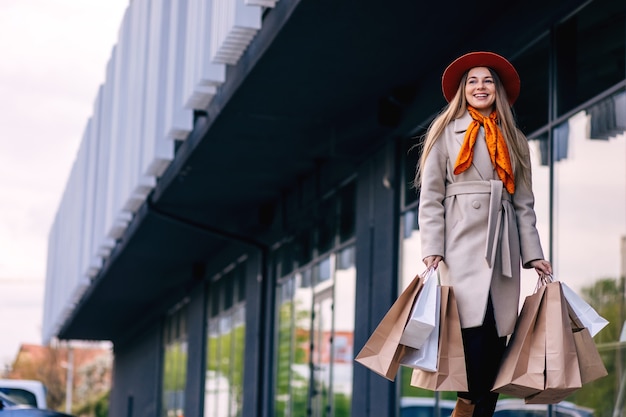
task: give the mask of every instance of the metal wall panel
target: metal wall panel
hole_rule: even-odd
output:
[[[363,346],[397,296],[398,249],[397,192],[399,188],[392,183],[392,187],[386,188],[383,180],[394,176],[387,170],[394,166],[395,149],[393,141],[358,171],[357,198],[356,262],[357,278],[354,347],[355,356]],[[395,385],[359,364],[355,364],[353,378],[352,415],[362,417],[395,416],[396,400]]]

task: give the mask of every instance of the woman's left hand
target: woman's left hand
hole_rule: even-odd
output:
[[[552,267],[550,262],[546,260],[539,259],[537,260],[531,261],[530,264],[536,271],[539,275],[552,275]]]

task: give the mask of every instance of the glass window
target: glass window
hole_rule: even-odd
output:
[[[521,54],[511,61],[519,73],[522,86],[519,97],[514,106],[515,115],[518,125],[523,132],[528,134],[544,126],[548,123],[549,113],[549,59],[550,47],[549,36],[545,35],[537,40]]]
[[[356,224],[356,185],[354,180],[341,189],[339,192],[339,241],[343,243],[354,237]]]
[[[336,253],[335,262],[333,301],[334,327],[333,336],[330,347],[331,351],[331,374],[333,417],[351,417],[352,388],[354,349],[354,337],[356,287],[355,246],[349,246]]]
[[[276,276],[285,276],[293,272],[294,268],[294,244],[291,242],[282,245],[273,252],[272,263],[273,261],[273,271]]]
[[[563,135],[567,143],[567,151],[555,165],[555,246],[557,263],[554,268],[571,284],[577,286],[587,285],[597,279],[605,277],[620,277],[621,253],[620,242],[626,231],[626,141],[624,137],[625,126],[621,126],[621,133],[608,137],[602,132],[599,138],[590,135],[605,128],[593,128],[597,113],[581,111],[557,128],[567,133]],[[622,92],[604,101],[613,102],[617,99],[626,98],[626,93]],[[615,114],[609,115],[599,115],[604,119],[611,118],[615,119]]]
[[[182,307],[168,317],[165,324],[162,391],[162,416],[167,417],[177,417],[183,415],[186,382],[187,352],[186,307]]]
[[[557,72],[555,79],[557,83],[557,106],[559,116],[587,101],[623,80],[626,72],[626,14],[623,0],[598,0],[592,2],[570,18],[558,25],[555,33]],[[525,83],[523,89],[527,88]]]
[[[318,253],[327,253],[334,245],[337,234],[336,232],[337,212],[337,202],[336,198],[328,198],[321,205],[318,226],[317,228],[318,232],[318,240],[317,245]]]
[[[205,390],[204,413],[205,417],[235,417],[242,416],[245,343],[245,280],[246,266],[245,261],[237,264],[210,286],[209,291],[209,303],[208,307]]]
[[[298,415],[306,415],[308,404],[310,377],[308,361],[309,361],[311,302],[311,293],[310,286],[302,284],[302,275],[298,273],[284,279],[276,286],[277,308],[277,328],[275,355],[276,354],[274,415],[283,417]]]
[[[611,323],[595,337],[609,375],[586,385],[567,399],[578,405],[594,409],[596,416],[611,416],[618,394],[617,389],[624,371],[622,353],[614,343],[618,341],[625,319],[623,307],[623,285],[626,263],[626,143],[624,118],[626,114],[626,92],[621,91],[572,116],[553,130],[553,139],[564,142],[558,145],[561,151],[554,154],[554,269],[557,278],[565,282],[588,301],[603,316]]]
[[[403,153],[402,157],[404,161],[402,206],[406,208],[416,202],[418,198],[417,190],[413,186],[418,162],[421,155],[421,148],[426,131],[421,129],[418,134],[410,138],[403,139]]]
[[[550,191],[549,144],[549,139],[548,134],[544,134],[529,138],[529,144],[531,160],[532,178],[532,185],[534,197],[534,208],[537,220],[536,225],[539,234],[544,256],[549,259],[550,255]],[[520,308],[524,300],[525,296],[532,294],[537,283],[537,275],[534,269],[521,269],[521,285]]]
[[[276,281],[275,294],[276,299],[274,417],[306,416],[350,417],[352,388],[353,344],[356,277],[354,246],[339,246],[354,238],[355,226],[355,183],[352,181],[324,200],[319,208],[320,216],[314,224],[307,224],[295,234],[295,238],[273,249],[271,256]],[[282,266],[292,252],[296,260],[290,269]]]
[[[313,229],[306,229],[297,234],[294,243],[295,255],[298,266],[302,266],[310,262],[313,257],[313,247],[312,235]]]
[[[23,405],[27,405],[31,407],[38,408],[37,399],[35,394],[25,389],[15,388],[1,387],[0,392],[7,396],[13,401],[18,404]],[[8,404],[4,404],[5,406]]]
[[[339,417],[350,417],[352,386],[353,346],[356,275],[353,246],[335,252],[318,260],[302,271],[281,279],[276,287],[277,311],[275,387],[274,416],[281,417],[303,415]]]

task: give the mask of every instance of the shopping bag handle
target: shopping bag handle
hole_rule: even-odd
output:
[[[438,268],[434,268],[432,266],[428,268],[420,275],[424,280],[425,281],[431,278],[432,274],[436,274],[437,283],[440,284],[440,279],[438,271]]]
[[[552,274],[540,274],[538,278],[537,283],[534,290],[535,293],[543,286],[556,281],[554,278]]]

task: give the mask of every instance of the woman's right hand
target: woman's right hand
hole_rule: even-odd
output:
[[[442,256],[437,255],[433,255],[431,256],[427,256],[427,257],[423,259],[423,262],[429,270],[432,266],[433,269],[437,269],[439,262],[443,260]]]

